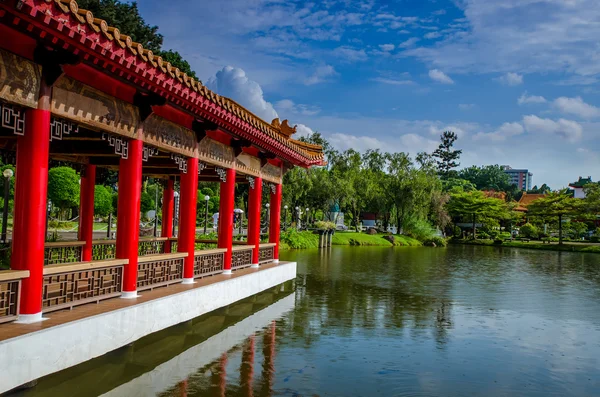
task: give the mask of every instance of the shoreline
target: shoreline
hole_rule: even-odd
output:
[[[562,245],[555,243],[532,242],[510,241],[506,241],[499,244],[495,243],[494,240],[483,239],[479,240],[455,240],[451,239],[448,243],[454,245],[463,245],[486,246],[499,247],[520,248],[540,250],[563,252],[600,253],[600,245],[580,243],[575,243],[567,242]]]

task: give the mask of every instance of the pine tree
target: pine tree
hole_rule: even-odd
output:
[[[433,157],[437,158],[437,165],[441,179],[446,179],[451,178],[456,171],[452,170],[460,165],[457,161],[462,153],[462,150],[452,150],[454,144],[458,137],[453,131],[444,131],[440,137],[441,142],[438,148],[433,153]]]

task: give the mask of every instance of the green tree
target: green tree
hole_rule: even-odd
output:
[[[530,223],[526,223],[525,225],[521,226],[520,230],[520,234],[524,237],[533,239],[538,237],[539,232],[537,228],[538,227],[536,227]]]
[[[476,222],[478,218],[487,218],[498,219],[506,216],[506,205],[502,200],[494,198],[488,197],[481,191],[474,191],[470,192],[460,192],[451,194],[451,198],[447,206],[448,212],[454,216],[471,216],[473,237],[477,239],[476,228]]]
[[[444,131],[440,137],[441,142],[438,148],[433,153],[433,157],[437,158],[437,164],[440,176],[442,179],[446,179],[454,175],[456,173],[452,170],[456,168],[461,164],[458,161],[463,150],[453,150],[454,144],[458,138],[457,134],[451,131]]]
[[[161,56],[164,60],[179,68],[183,72],[192,78],[197,79],[196,73],[192,70],[191,66],[187,61],[183,59],[182,55],[176,51],[170,50],[166,51],[159,51],[157,55]]]
[[[510,177],[506,174],[501,166],[497,165],[488,165],[483,167],[473,166],[466,168],[460,171],[458,177],[468,181],[475,185],[478,190],[490,190],[506,192],[512,191],[514,188],[510,181]]]
[[[559,235],[559,244],[563,245],[563,217],[581,214],[585,204],[582,200],[572,198],[568,190],[566,189],[561,191],[549,193],[544,197],[537,199],[530,203],[527,208],[528,212],[528,215],[539,216],[547,216],[556,217],[558,221]]]
[[[94,193],[94,211],[96,215],[106,216],[113,211],[113,201],[111,192],[104,186],[100,185],[96,185]]]
[[[147,192],[142,192],[141,197],[141,203],[140,208],[142,213],[145,214],[149,211],[154,210],[155,208],[155,203],[154,196],[153,196]]]
[[[65,219],[68,210],[79,205],[79,195],[80,187],[79,183],[80,179],[76,171],[69,167],[57,167],[49,170],[48,175],[48,197],[52,204],[59,209],[59,215],[61,219]]]

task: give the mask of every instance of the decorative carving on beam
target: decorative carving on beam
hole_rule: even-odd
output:
[[[226,169],[220,167],[216,167],[215,170],[217,174],[222,182],[226,182],[227,180],[227,174]]]
[[[33,108],[37,108],[38,95],[40,87],[42,70],[41,66],[27,60],[4,50],[0,48],[0,98],[8,102]]]
[[[265,166],[268,162],[269,159],[275,159],[276,157],[273,153],[269,153],[259,152],[258,155],[259,160],[260,158],[261,164],[261,168]]]
[[[193,131],[169,121],[152,113],[142,124],[143,135],[142,139],[144,142],[169,152],[174,153],[188,157],[195,157],[195,152],[196,144]]]
[[[56,118],[53,117],[51,123],[51,128],[50,141],[55,140],[62,140],[64,135],[70,135],[73,133],[79,133],[79,126],[76,124],[69,121]]]
[[[255,186],[255,178],[251,176],[248,176],[246,177],[249,183],[250,188],[253,190],[254,190]]]
[[[179,170],[184,173],[187,173],[187,160],[185,157],[175,154],[171,154],[171,158],[174,160],[177,165]]]
[[[277,184],[282,184],[282,172],[281,168],[272,164],[268,163],[261,169],[261,174],[264,179],[270,182]]]
[[[138,91],[134,96],[133,101],[134,106],[138,107],[141,121],[143,122],[153,113],[152,106],[162,106],[166,104],[166,99],[152,92],[148,93],[142,93]]]
[[[249,141],[241,139],[236,139],[238,140],[234,140],[231,142],[231,146],[233,149],[234,157],[237,157],[236,158],[242,154],[244,148],[249,147],[251,147],[251,143]]]
[[[148,162],[149,158],[159,153],[158,149],[144,145],[143,147],[142,158],[142,159],[144,162]]]
[[[200,175],[203,170],[206,169],[207,166],[206,163],[199,161],[198,166],[198,174]]]
[[[51,109],[53,114],[91,128],[130,138],[136,138],[136,133],[140,123],[138,110],[135,106],[105,94],[100,91],[85,85],[73,79],[66,77],[61,77],[53,87]]]
[[[214,131],[218,129],[218,127],[216,124],[206,120],[204,121],[194,120],[192,125],[192,129],[194,132],[196,137],[196,141],[199,142],[206,137],[208,131]]]
[[[0,102],[0,125],[2,128],[6,128],[12,131],[13,134],[23,136],[25,132],[25,118],[24,111],[22,110]]]
[[[276,194],[276,185],[272,183],[269,183],[269,187],[271,191],[272,194]]]
[[[80,62],[79,58],[71,53],[61,49],[55,49],[51,50],[40,44],[34,49],[34,61],[42,66],[42,76],[44,79],[47,86],[53,86],[58,79],[64,74],[62,65],[67,64],[76,64]]]
[[[243,153],[236,158],[235,166],[236,170],[243,174],[256,177],[261,177],[261,163],[259,159],[247,153]]]
[[[223,168],[234,168],[234,156],[232,148],[208,137],[205,137],[198,145],[198,155],[199,159],[213,165],[219,166]]]
[[[114,147],[115,153],[117,155],[124,159],[128,159],[128,141],[124,139],[117,137],[111,135],[106,133],[102,133],[102,139],[107,141],[111,147]]]

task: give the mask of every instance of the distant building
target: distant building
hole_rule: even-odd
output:
[[[576,182],[569,184],[569,187],[573,190],[574,194],[574,198],[578,198],[582,199],[586,197],[585,196],[584,188],[587,184],[592,183],[591,175],[586,178],[583,178],[580,176],[577,182]]]
[[[506,166],[502,166],[504,171],[510,178],[511,184],[518,186],[519,189],[524,191],[531,190],[532,186],[532,180],[533,174],[526,169],[514,169],[509,166],[505,165]]]
[[[515,211],[523,212],[527,212],[527,208],[530,203],[538,199],[545,197],[545,194],[529,194],[525,192],[523,194],[518,202],[518,206],[515,209]]]

